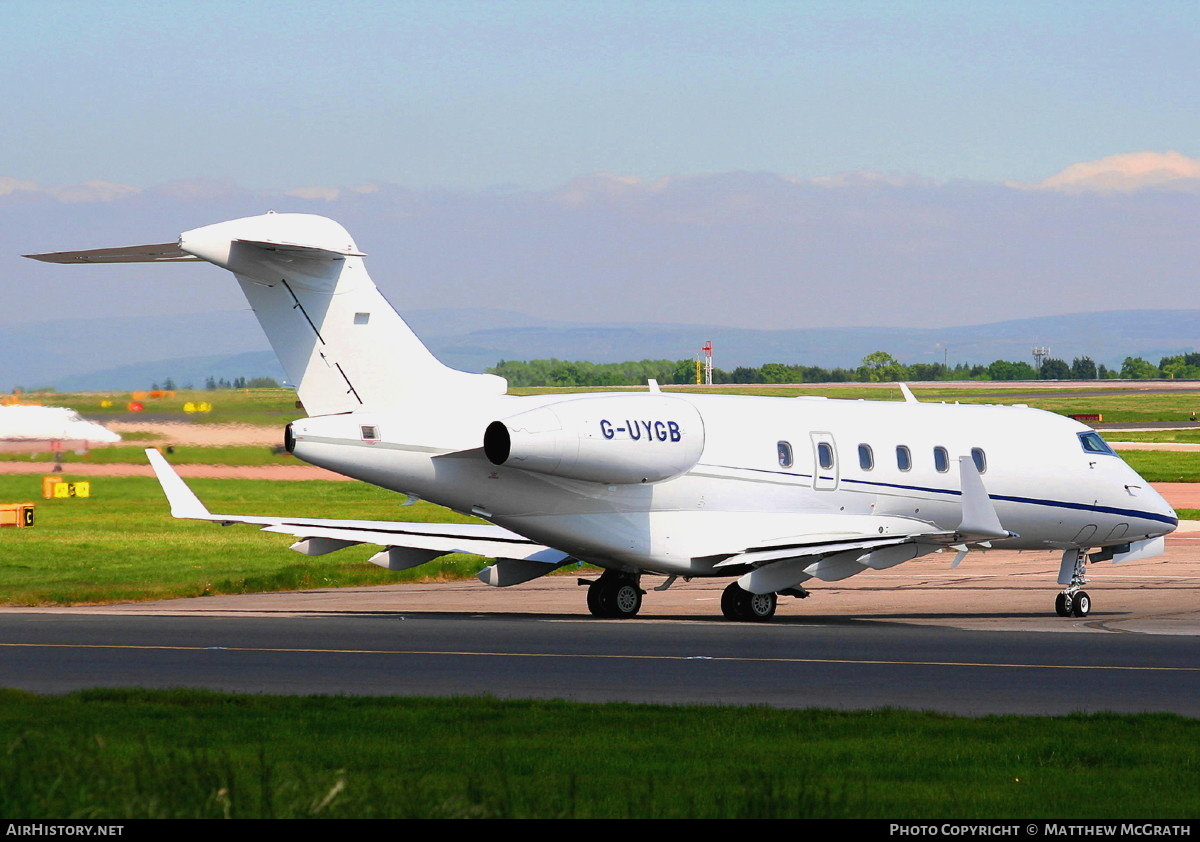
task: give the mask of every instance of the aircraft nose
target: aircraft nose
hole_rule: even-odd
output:
[[[1171,505],[1156,489],[1150,487],[1145,490],[1144,501],[1151,518],[1160,527],[1152,533],[1156,535],[1166,535],[1175,531],[1178,525],[1178,515]]]

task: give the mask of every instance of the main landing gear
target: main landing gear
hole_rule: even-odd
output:
[[[777,604],[777,597],[776,593],[754,594],[743,589],[734,581],[723,592],[721,600],[722,612],[727,619],[735,621],[743,621],[764,622],[769,620],[775,615]]]
[[[599,579],[589,582],[580,579],[580,584],[588,584],[587,603],[589,610],[594,616],[608,618],[627,618],[635,616],[641,608],[643,592],[640,587],[638,577],[606,570]]]
[[[1086,555],[1080,550],[1074,549],[1064,551],[1058,582],[1069,586],[1056,596],[1055,607],[1057,615],[1063,617],[1072,616],[1080,618],[1088,616],[1091,606],[1090,596],[1081,587],[1087,583],[1085,572]]]
[[[587,586],[587,605],[592,615],[603,618],[629,618],[637,615],[641,607],[644,593],[640,586],[639,579],[636,575],[607,570],[596,580],[579,579],[578,584]],[[735,582],[723,590],[721,605],[724,616],[729,620],[747,622],[768,622],[776,613],[778,593],[754,594],[744,590]],[[783,594],[802,598],[809,596],[805,589],[796,587],[785,590]],[[655,590],[664,590],[669,583],[667,584]]]

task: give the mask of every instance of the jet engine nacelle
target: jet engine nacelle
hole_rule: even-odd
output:
[[[659,482],[683,475],[698,462],[704,446],[704,425],[698,410],[688,401],[656,393],[566,400],[489,424],[484,437],[484,451],[491,463],[551,475],[608,484],[634,484]]]

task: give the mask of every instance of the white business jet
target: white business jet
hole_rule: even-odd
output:
[[[55,263],[206,261],[233,272],[310,416],[287,425],[284,445],[300,459],[363,481],[480,517],[488,524],[464,525],[259,517],[211,513],[155,451],[147,451],[176,517],[254,525],[300,539],[291,548],[313,557],[365,542],[384,547],[371,561],[392,570],[406,569],[457,551],[496,559],[478,577],[490,586],[518,585],[580,560],[604,569],[587,587],[587,607],[598,617],[632,617],[642,607],[644,576],[662,576],[661,591],[680,577],[737,577],[724,591],[721,611],[732,620],[769,620],[780,595],[804,597],[807,580],[835,581],[951,548],[957,562],[974,547],[1063,551],[1056,610],[1061,616],[1087,616],[1085,561],[1129,561],[1159,554],[1178,520],[1172,508],[1091,429],[1070,419],[1027,407],[920,404],[904,386],[904,402],[661,393],[652,380],[647,392],[510,397],[502,377],[454,371],[433,358],[365,273],[363,254],[342,226],[319,216],[271,213],[202,227],[182,234],[178,243],[30,256]]]
[[[65,451],[85,452],[92,448],[120,442],[121,436],[96,423],[86,420],[75,411],[68,408],[35,405],[15,404],[0,407],[0,452],[52,452],[59,456]]]

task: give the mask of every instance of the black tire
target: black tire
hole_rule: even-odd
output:
[[[777,597],[776,593],[754,594],[744,590],[734,581],[723,592],[721,602],[722,613],[729,620],[742,622],[746,621],[763,622],[770,620],[774,616],[777,605]]]
[[[1084,591],[1079,591],[1074,595],[1071,605],[1071,612],[1073,616],[1081,618],[1087,616],[1090,612],[1090,596]]]
[[[1060,593],[1056,596],[1055,603],[1055,609],[1057,616],[1064,617],[1070,616],[1070,611],[1067,604],[1067,595],[1064,593]]]
[[[740,595],[745,593],[735,581],[727,586],[722,593],[721,604],[722,613],[726,619],[733,621],[744,621],[744,602]]]
[[[587,606],[591,614],[598,617],[605,617],[609,616],[605,611],[605,601],[603,598],[603,593],[605,589],[605,584],[600,581],[597,581],[588,586],[587,593]]]
[[[588,587],[587,598],[588,610],[595,616],[605,618],[629,618],[637,615],[640,610],[642,602],[642,592],[637,583],[629,579],[607,580],[601,578]]]

